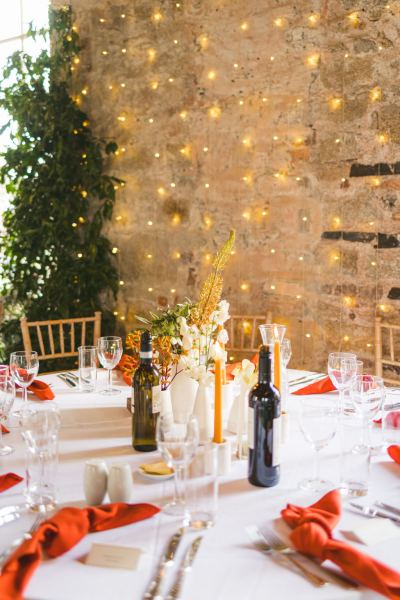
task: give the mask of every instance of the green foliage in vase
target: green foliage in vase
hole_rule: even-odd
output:
[[[188,321],[195,306],[191,301],[188,300],[184,303],[175,305],[174,307],[170,307],[159,313],[150,312],[148,318],[139,316],[136,316],[137,320],[145,324],[151,331],[153,337],[160,337],[167,336],[179,338],[180,334],[180,325],[178,321],[178,317],[183,317]]]
[[[10,130],[11,146],[1,155],[0,182],[4,185],[11,198],[10,206],[3,215],[4,230],[1,241],[1,293],[5,298],[6,318],[1,326],[3,358],[13,349],[22,347],[18,317],[24,313],[30,320],[92,315],[95,310],[103,310],[103,322],[111,324],[113,318],[110,309],[118,288],[118,277],[110,241],[101,233],[104,223],[111,219],[115,200],[115,189],[122,180],[105,174],[107,157],[117,150],[115,142],[96,138],[91,130],[89,117],[80,108],[71,95],[71,68],[80,51],[79,38],[73,26],[73,16],[70,8],[50,9],[50,30],[29,30],[30,37],[42,36],[51,41],[51,52],[45,49],[35,58],[23,52],[16,52],[8,60],[0,87],[0,107],[8,112],[9,120],[2,130]]]

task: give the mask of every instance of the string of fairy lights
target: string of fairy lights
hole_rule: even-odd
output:
[[[185,2],[177,2],[164,9],[160,7],[147,15],[154,29],[140,50],[131,51],[128,37],[120,35],[121,44],[107,43],[107,28],[112,27],[113,34],[133,18],[132,8],[127,6],[124,12],[105,12],[98,18],[99,38],[105,40],[98,57],[92,57],[92,62],[114,60],[118,57],[133,59],[139,54],[145,65],[142,81],[155,95],[153,104],[141,115],[132,98],[127,99],[129,84],[122,80],[104,81],[105,92],[115,108],[115,122],[120,131],[119,149],[115,156],[117,161],[139,151],[132,148],[129,139],[132,126],[152,127],[154,147],[145,149],[151,159],[149,168],[154,174],[154,197],[164,202],[174,197],[180,187],[178,160],[186,160],[190,166],[195,158],[202,168],[194,176],[200,178],[196,186],[205,206],[202,222],[205,231],[216,231],[216,223],[211,208],[218,199],[214,190],[219,174],[213,158],[213,143],[225,114],[237,115],[236,141],[242,150],[243,166],[239,166],[237,204],[240,214],[234,216],[247,226],[259,226],[261,236],[270,228],[271,213],[274,209],[274,190],[283,190],[297,197],[304,195],[306,171],[302,161],[281,160],[282,156],[305,150],[310,143],[304,108],[307,103],[320,103],[321,109],[340,114],[340,126],[332,142],[333,146],[344,147],[346,140],[346,95],[345,74],[352,52],[344,50],[341,57],[342,87],[328,95],[324,89],[310,99],[309,78],[317,78],[324,61],[329,61],[329,50],[324,43],[331,24],[322,12],[314,12],[294,18],[287,14],[272,16],[270,26],[276,32],[283,32],[281,44],[285,44],[285,34],[300,25],[312,32],[311,48],[299,57],[298,67],[308,74],[301,94],[287,93],[284,103],[287,112],[285,125],[276,125],[270,140],[260,140],[257,135],[258,124],[282,108],[282,100],[274,104],[275,93],[272,84],[272,75],[286,53],[265,56],[266,80],[262,90],[254,90],[249,83],[244,92],[240,83],[223,94],[214,91],[216,85],[226,77],[215,59],[216,37],[204,29],[198,32],[192,47],[185,48],[186,52],[195,51],[204,68],[200,84],[206,91],[203,102],[197,106],[177,102],[175,116],[181,125],[182,136],[186,141],[177,148],[175,158],[172,152],[166,153],[158,127],[157,105],[162,101],[161,90],[167,95],[179,78],[179,64],[170,61],[176,68],[175,72],[165,73],[165,58],[161,69],[157,65],[169,42],[169,52],[182,47],[178,29],[184,16]],[[313,336],[308,319],[307,301],[309,272],[312,267],[310,250],[311,212],[305,203],[299,213],[301,231],[310,235],[304,235],[304,246],[298,251],[294,300],[299,303],[302,361]],[[156,226],[159,204],[150,201],[142,228],[153,234],[153,240],[143,258],[150,266],[155,280],[147,286],[148,302],[154,304],[159,284],[164,288],[161,260],[181,261],[183,249],[177,244],[170,257],[161,252],[162,240]],[[240,74],[248,73],[250,58],[247,52],[255,22],[252,16],[236,22],[237,53],[232,52],[232,81],[240,80]],[[284,280],[278,272],[276,265],[286,258],[283,241],[271,240],[265,252],[268,279],[265,289],[266,300],[279,296]],[[328,264],[338,266],[340,292],[339,339],[346,346],[352,342],[350,331],[345,328],[344,309],[357,306],[357,298],[343,294],[343,263],[342,248],[339,244],[329,251]],[[247,278],[245,250],[237,247],[237,303],[243,311],[251,302],[253,284]],[[344,154],[338,158],[343,174],[338,184],[343,191],[337,213],[330,216],[332,230],[340,230],[344,221],[344,201],[349,182],[347,178],[348,163]],[[364,29],[363,11],[353,10],[343,15],[340,25],[349,39]],[[252,158],[262,150],[265,155],[264,174],[266,189],[264,194],[254,192],[259,174],[252,168]],[[378,81],[366,91],[368,103],[378,110],[384,96],[384,89]],[[170,216],[171,237],[182,224],[181,201],[178,196]],[[380,129],[372,134],[376,148],[390,147],[390,133]],[[381,278],[378,248],[370,265],[374,274],[377,303],[379,298],[378,290]],[[207,121],[203,135],[193,140],[192,124],[194,117]],[[160,181],[157,166],[168,164],[174,174],[170,180]],[[130,219],[117,205],[114,220],[118,226],[124,227]],[[90,86],[85,84],[75,96],[77,104],[91,97]],[[128,317],[122,294],[116,316],[123,321]],[[376,190],[382,185],[380,176],[366,178],[367,184]],[[119,245],[115,245],[111,250],[118,258],[120,269],[124,262]],[[212,249],[203,248],[202,262],[209,263],[212,257]],[[167,296],[178,294],[178,277],[168,290]],[[76,56],[70,69],[79,70],[81,59]],[[390,305],[380,304],[377,309],[387,313]],[[379,224],[376,218],[370,226],[378,232]],[[121,273],[119,287],[124,288],[125,282]],[[175,36],[171,37],[171,24],[175,25]],[[162,30],[165,24],[169,24],[168,35]],[[378,44],[377,52],[382,53],[386,49]],[[315,30],[320,30],[317,48]],[[393,6],[388,4],[385,9],[390,12]],[[371,348],[373,344],[369,340],[366,348]]]

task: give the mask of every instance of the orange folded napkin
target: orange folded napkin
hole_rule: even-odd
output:
[[[11,472],[3,475],[0,475],[0,492],[2,492],[16,485],[22,481],[24,481],[22,477],[14,473]]]
[[[308,395],[321,393],[325,393],[336,390],[336,389],[331,380],[328,376],[316,382],[314,382],[292,393],[295,395]]]
[[[9,430],[5,425],[1,425],[1,430],[3,434],[9,433]]]
[[[325,495],[316,503],[308,507],[301,507],[289,504],[281,512],[282,517],[293,529],[290,537],[296,549],[321,561],[330,560],[341,568],[346,575],[364,585],[391,599],[400,599],[400,573],[397,572],[344,542],[332,538],[332,530],[339,520],[341,513],[341,499],[339,490],[333,490]]]
[[[42,381],[37,379],[35,379],[27,389],[32,392],[41,400],[52,400],[55,396],[52,390],[49,385]]]
[[[392,445],[387,448],[387,451],[389,455],[396,463],[400,464],[400,445]]]
[[[3,567],[0,578],[0,599],[5,600],[22,600],[22,594],[32,576],[45,554],[50,558],[55,558],[67,552],[89,533],[107,530],[126,525],[149,518],[159,512],[159,508],[150,504],[136,504],[115,503],[96,507],[87,507],[83,509],[72,507],[63,508],[52,517],[42,523],[33,535],[31,539],[24,541],[12,555]]]
[[[117,369],[121,370],[123,375],[123,379],[126,384],[130,386],[132,385],[132,380],[133,374],[136,369],[138,365],[138,359],[127,354],[123,354],[117,366]]]

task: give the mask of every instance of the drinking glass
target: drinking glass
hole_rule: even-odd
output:
[[[380,409],[383,403],[385,392],[383,378],[370,375],[357,375],[351,383],[350,392],[351,399],[357,411],[362,416],[362,440],[359,447],[359,451],[363,449],[370,449],[370,425]]]
[[[218,480],[217,476],[218,464],[218,451],[217,444],[212,443],[208,443],[203,446],[199,447],[192,461],[188,467],[187,480],[187,504],[189,515],[189,527],[193,529],[203,529],[212,527],[215,522],[217,512],[218,492]]]
[[[95,391],[97,370],[97,350],[95,346],[81,346],[78,348],[79,368],[79,385],[81,390],[85,392],[91,392]]]
[[[0,374],[0,456],[8,455],[14,451],[14,448],[11,446],[3,444],[2,431],[2,425],[5,425],[15,398],[14,391],[14,386],[10,378],[6,376]]]
[[[102,394],[108,394],[108,395],[121,393],[120,389],[112,387],[112,369],[116,367],[120,360],[122,355],[122,340],[120,337],[110,336],[100,337],[97,344],[97,349],[99,360],[103,367],[108,370],[108,387],[101,391]]]
[[[23,405],[21,410],[15,412],[14,415],[20,417],[22,416],[23,412],[27,410],[27,389],[37,375],[39,368],[39,361],[37,351],[19,351],[17,352],[13,352],[10,356],[10,372],[15,385],[20,386],[23,390]]]
[[[164,416],[160,415],[157,421],[156,431],[157,447],[168,466],[174,469],[174,475],[175,493],[173,501],[167,504],[163,509],[166,514],[181,517],[186,521],[189,517],[186,502],[186,494],[185,483],[187,466],[193,458],[199,443],[199,428],[197,419],[192,415],[186,423],[178,423],[171,418],[171,415]]]
[[[299,419],[300,423],[300,428],[306,440],[312,447],[314,451],[314,477],[302,480],[299,485],[303,489],[307,489],[316,492],[324,491],[333,487],[333,485],[330,481],[322,479],[320,475],[320,451],[329,444],[337,432],[339,407],[336,398],[325,398],[320,396],[313,398],[308,397],[301,400]]]
[[[352,413],[341,414],[340,431],[341,457],[340,472],[340,489],[341,493],[347,496],[358,497],[365,496],[368,492],[370,469],[371,453],[369,448],[362,445],[359,441],[362,435],[362,420],[359,414],[355,411]]]
[[[32,411],[23,411],[21,421],[21,431],[26,447],[26,485],[25,494],[28,505],[32,510],[42,511],[51,510],[56,505],[56,476],[58,461],[58,437],[60,426],[60,417],[58,409],[54,402],[45,401]]]
[[[328,361],[328,374],[332,382],[339,392],[340,406],[341,413],[345,411],[345,390],[349,387],[351,379],[355,376],[357,368],[356,359],[356,355],[352,353],[340,352],[334,352],[329,354]],[[346,407],[352,409],[353,405]]]

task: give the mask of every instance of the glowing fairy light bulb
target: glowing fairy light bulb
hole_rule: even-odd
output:
[[[374,86],[376,87],[372,88],[369,94],[370,101],[373,102],[377,102],[381,100],[382,98],[382,89],[378,86]]]
[[[389,140],[389,136],[386,132],[382,132],[377,135],[378,142],[383,145],[384,144],[386,144]]]
[[[249,25],[247,21],[245,21],[241,23],[240,28],[243,31],[247,31],[249,29]]]
[[[279,17],[275,19],[274,19],[273,23],[277,28],[281,28],[285,26],[285,19],[283,17]]]
[[[147,54],[149,62],[153,62],[155,60],[157,52],[156,51],[154,48],[150,48],[147,50]]]
[[[338,97],[334,97],[329,100],[329,106],[332,111],[335,111],[341,108],[343,103],[343,102],[342,98]]]
[[[315,26],[319,21],[320,19],[320,15],[317,13],[313,13],[308,16],[308,21],[311,26]]]
[[[209,70],[207,74],[207,78],[212,81],[214,81],[216,79],[217,75],[216,71],[214,70]]]
[[[120,280],[119,283],[120,286],[123,286],[125,284],[124,280]]]
[[[360,17],[358,12],[354,11],[348,15],[348,19],[351,25],[356,28],[357,27],[360,25]]]
[[[161,12],[157,10],[152,14],[152,18],[153,22],[158,23],[159,23],[163,20],[163,16]]]
[[[316,68],[319,66],[320,58],[320,54],[318,53],[313,53],[307,57],[306,64],[307,62],[308,67],[312,68]]]
[[[249,284],[245,282],[243,282],[242,284],[241,282],[240,289],[243,291],[247,291],[249,288]]]
[[[208,111],[208,114],[211,119],[216,119],[220,118],[221,114],[221,110],[220,107],[215,105],[215,106],[210,107]]]
[[[208,48],[209,44],[209,39],[207,35],[205,34],[204,34],[200,36],[199,41],[200,45],[203,50]]]

